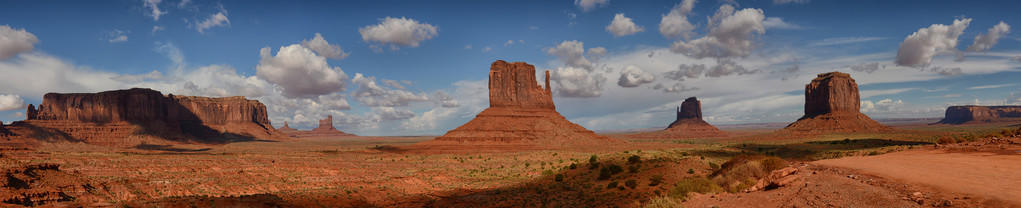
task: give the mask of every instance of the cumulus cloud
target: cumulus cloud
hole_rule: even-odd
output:
[[[8,59],[17,54],[34,50],[34,44],[39,43],[39,39],[33,34],[28,32],[24,29],[14,29],[7,25],[0,25],[0,61]]]
[[[632,19],[627,17],[622,13],[617,13],[611,23],[605,29],[616,37],[621,37],[634,34],[640,32],[644,32],[645,28],[634,23]]]
[[[575,0],[574,4],[580,9],[584,12],[590,11],[598,7],[606,6],[609,2],[609,0]]]
[[[204,33],[205,30],[215,27],[230,26],[230,21],[227,15],[227,10],[220,5],[220,11],[215,14],[210,15],[209,17],[202,21],[197,23],[195,26],[199,33]]]
[[[860,109],[863,113],[886,112],[896,111],[898,107],[905,105],[905,103],[901,100],[884,99],[876,102],[874,102],[867,100],[860,102]]]
[[[431,39],[438,35],[436,26],[408,18],[403,17],[399,18],[393,18],[388,16],[380,20],[380,23],[376,25],[371,25],[359,28],[359,32],[364,42],[374,42],[377,44],[372,46],[374,51],[381,52],[381,46],[388,46],[393,50],[399,50],[399,46],[419,47],[420,42]]]
[[[0,111],[7,111],[11,110],[22,109],[26,107],[26,105],[23,99],[18,95],[14,95],[0,94]]]
[[[688,20],[688,16],[694,7],[695,0],[685,0],[675,6],[667,15],[663,15],[659,24],[659,32],[666,38],[683,38],[687,39],[694,35],[693,30],[697,27]]]
[[[706,65],[702,64],[680,64],[676,70],[670,71],[663,73],[664,77],[674,80],[680,81],[685,79],[683,78],[697,78],[701,76],[707,69]]]
[[[349,56],[349,53],[344,52],[338,45],[332,44],[326,41],[320,33],[315,33],[315,34],[312,40],[303,40],[300,45],[304,46],[310,49],[320,55],[332,59],[344,59]]]
[[[802,27],[798,25],[787,22],[785,22],[782,18],[776,17],[767,17],[762,23],[763,27],[767,29],[801,29]]]
[[[416,94],[408,91],[384,87],[377,84],[374,77],[367,77],[357,72],[352,81],[352,83],[358,86],[351,95],[362,105],[373,107],[382,107],[405,106],[413,102],[428,101],[429,99],[425,93],[420,93]]]
[[[454,97],[447,93],[441,90],[437,90],[433,93],[434,99],[435,101],[439,103],[441,107],[448,108],[452,108],[459,107],[460,105],[457,100],[454,99]]]
[[[385,79],[381,79],[381,82],[388,86],[398,89],[404,90],[407,88],[403,85],[402,85],[400,81],[394,80]]]
[[[636,66],[629,65],[624,68],[620,73],[620,77],[618,81],[618,85],[622,87],[631,88],[641,86],[639,85],[650,83],[655,81],[655,75],[651,74]]]
[[[592,73],[582,68],[567,66],[551,71],[551,75],[550,79],[555,83],[558,96],[569,97],[584,98],[597,97],[601,95],[603,91],[606,78],[600,74]]]
[[[128,38],[126,35],[127,32],[119,30],[120,29],[114,29],[116,30],[107,33],[107,41],[111,43],[124,42],[128,40]]]
[[[576,40],[572,40],[570,41],[564,41],[555,47],[547,48],[545,49],[546,53],[556,56],[569,67],[574,67],[581,68],[589,72],[594,71],[595,67],[584,55],[585,54],[584,43]]]
[[[662,88],[663,92],[677,93],[690,91],[699,90],[699,88],[697,87],[688,87],[684,85],[681,83],[677,83],[670,87],[665,87],[660,84],[653,88],[656,89]]]
[[[1010,33],[1010,26],[1002,21],[1001,22],[988,30],[987,34],[980,34],[975,37],[973,44],[968,47],[965,51],[974,52],[986,52],[992,47],[997,44],[998,41],[1005,36]]]
[[[765,18],[761,9],[747,8],[736,12],[733,6],[724,4],[710,20],[710,32],[706,36],[686,42],[682,40],[674,42],[670,47],[670,51],[690,57],[699,59],[707,57],[719,58],[740,57],[744,57],[748,56],[755,45],[753,43],[751,39],[753,33],[762,34],[766,31],[763,22]]]
[[[861,63],[854,65],[851,66],[850,69],[856,71],[864,72],[868,73],[872,73],[879,70],[879,63],[877,62],[874,62],[870,63]]]
[[[756,73],[760,70],[748,70],[742,66],[730,59],[717,59],[717,65],[712,67],[707,70],[705,76],[710,77],[718,77],[730,75],[735,74],[739,75],[752,74]]]
[[[960,53],[956,48],[958,42],[958,38],[969,25],[972,19],[966,18],[964,19],[955,19],[952,25],[934,24],[927,28],[921,28],[916,32],[906,37],[900,45],[896,56],[895,63],[900,66],[919,67],[919,68],[928,66],[931,62],[932,57],[939,54],[955,54]]]
[[[601,58],[607,55],[608,51],[606,48],[602,47],[597,47],[593,48],[589,48],[587,54],[590,59],[591,57],[593,61],[597,61]]]
[[[144,8],[149,10],[149,12],[145,14],[148,16],[153,17],[153,21],[158,21],[160,17],[161,16],[167,13],[158,8],[158,4],[163,0],[143,0],[143,6]]]
[[[278,50],[276,55],[271,55],[271,49],[267,47],[261,49],[260,52],[261,59],[256,72],[258,77],[262,78],[269,82],[277,85],[283,88],[284,95],[291,98],[302,97],[308,97],[343,91],[345,90],[345,82],[349,77],[338,67],[330,67],[326,61],[326,58],[313,53],[310,49],[298,44],[293,44],[289,46],[283,46]]]

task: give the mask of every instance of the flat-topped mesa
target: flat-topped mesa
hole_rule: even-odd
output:
[[[524,62],[519,62],[509,63],[502,60],[499,60],[491,64],[489,83],[490,103],[490,107],[506,107],[537,108],[555,110],[554,104],[552,100],[552,93],[549,86],[549,73],[547,70],[545,76],[545,88],[536,84],[535,67]]]
[[[518,148],[533,149],[537,148],[541,149],[560,148],[579,146],[595,146],[622,143],[622,141],[597,135],[593,132],[569,121],[555,110],[549,85],[549,72],[546,73],[546,88],[536,85],[534,66],[521,62],[510,63],[499,60],[491,65],[489,82],[490,92],[490,107],[482,111],[473,119],[461,126],[435,139],[417,144],[418,147],[425,147],[434,148],[441,147],[464,148],[459,145],[475,145],[475,147],[460,150],[470,150],[477,149],[478,145],[512,145]]]
[[[940,124],[953,124],[976,123],[1006,121],[1016,121],[1021,119],[1021,106],[985,106],[967,105],[965,106],[949,106],[946,110],[944,119],[938,122]]]
[[[836,72],[823,73],[806,85],[805,92],[805,115],[795,122],[787,126],[785,130],[801,132],[825,133],[834,132],[872,132],[889,130],[888,127],[877,122],[860,112],[860,97],[855,80],[847,73]]]
[[[681,106],[678,107],[677,116],[677,120],[689,118],[692,118],[701,120],[702,118],[701,105],[699,100],[695,97],[689,97],[682,102]]]

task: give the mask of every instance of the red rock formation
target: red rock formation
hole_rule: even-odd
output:
[[[797,121],[787,126],[784,130],[799,132],[823,133],[836,132],[872,132],[889,130],[887,126],[880,124],[860,112],[860,97],[856,82],[849,74],[838,72],[821,73],[806,86],[805,95],[805,115]]]
[[[433,140],[419,143],[418,146],[437,145],[519,145],[528,148],[559,148],[582,145],[601,145],[621,143],[621,141],[597,135],[581,126],[571,122],[557,112],[552,101],[552,95],[549,85],[549,74],[546,72],[546,88],[535,84],[535,67],[523,62],[508,63],[499,59],[491,65],[489,84],[490,90],[490,107],[479,113],[474,119],[459,127]]]
[[[27,112],[27,120],[19,125],[31,129],[30,137],[52,137],[66,140],[117,146],[132,145],[146,139],[128,139],[154,136],[159,138],[175,140],[191,140],[215,142],[222,141],[229,141],[246,138],[259,139],[278,139],[284,137],[270,125],[265,106],[257,101],[238,96],[234,97],[215,98],[188,96],[163,95],[156,90],[135,88],[134,89],[110,91],[95,93],[47,93],[37,111],[29,104]],[[41,134],[42,130],[50,133]]]
[[[673,138],[682,137],[724,137],[728,135],[727,133],[706,122],[702,119],[701,104],[694,96],[686,99],[678,109],[677,115],[677,119],[664,130],[664,134],[659,135]]]
[[[332,138],[343,137],[358,136],[353,134],[343,132],[338,130],[333,126],[333,122],[332,115],[328,115],[326,119],[319,120],[319,126],[311,131],[302,131],[294,129],[291,131],[283,132],[287,135],[292,137],[307,138]],[[283,131],[284,128],[289,128],[285,121],[285,126],[279,130]]]
[[[296,132],[299,130],[289,127],[288,123],[285,120],[284,126],[278,129],[281,132],[285,134]]]
[[[938,122],[940,124],[953,124],[976,123],[1006,121],[1015,121],[1021,118],[1021,106],[982,106],[968,105],[966,106],[949,106],[946,110],[944,119]]]

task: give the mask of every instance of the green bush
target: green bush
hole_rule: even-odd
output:
[[[615,175],[616,174],[623,172],[624,170],[622,166],[615,164],[613,164],[607,167],[611,172],[611,174]]]
[[[636,180],[634,179],[630,179],[626,181],[625,182],[625,186],[629,187],[627,188],[635,189],[637,186],[638,185]]]
[[[650,179],[649,187],[650,186],[657,186],[661,183],[662,183],[664,179],[662,175],[653,175]]]
[[[573,163],[569,165],[569,169],[573,170],[577,168],[577,164]]]
[[[636,164],[641,163],[641,157],[637,155],[633,155],[627,158],[628,164]]]
[[[640,168],[640,166],[638,165],[632,165],[631,167],[630,165],[628,169],[630,173],[638,173]]]
[[[720,167],[721,166],[717,164],[712,162],[710,162],[707,164],[711,167],[709,168],[714,171],[719,169]]]
[[[608,183],[606,188],[609,189],[615,188],[619,185],[618,184],[616,181],[612,181]]]
[[[693,192],[706,194],[711,193],[717,193],[722,191],[723,188],[704,177],[700,176],[698,177],[686,178],[678,182],[676,186],[668,192],[668,196],[679,199],[685,199],[689,193]]]
[[[675,208],[682,207],[682,205],[673,198],[664,196],[665,197],[658,197],[653,199],[648,203],[644,205],[643,204],[643,208]]]
[[[589,163],[594,163],[598,162],[597,159],[598,161],[598,157],[596,155],[592,155],[589,160]]]
[[[689,169],[687,172],[690,174],[694,174],[695,172],[696,171],[690,168]]]
[[[606,167],[602,167],[604,168],[600,169],[600,173],[597,179],[600,180],[609,180],[612,175],[613,175],[611,171]]]
[[[562,182],[564,179],[564,175],[562,174],[556,174],[554,180],[554,181],[558,182]]]

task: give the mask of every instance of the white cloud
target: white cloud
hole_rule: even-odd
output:
[[[165,27],[163,26],[154,25],[152,31],[151,29],[151,34],[155,34],[155,32],[165,30]]]
[[[480,50],[484,53],[486,53],[492,50],[493,49],[489,46],[487,46],[482,49]]]
[[[688,16],[694,7],[695,0],[684,0],[682,3],[675,5],[667,15],[663,15],[659,24],[659,31],[664,37],[673,39],[674,38],[683,38],[687,39],[694,35],[693,30],[697,27],[688,20]]]
[[[584,55],[585,54],[584,43],[576,40],[572,40],[570,41],[564,41],[555,47],[545,49],[545,52],[551,55],[557,56],[567,67],[578,67],[590,72],[594,71],[595,67]]]
[[[381,79],[381,82],[388,86],[392,87],[397,89],[406,90],[406,87],[401,84],[400,81],[394,80],[385,79]]]
[[[267,47],[260,49],[260,55],[261,59],[259,64],[256,68],[258,77],[282,87],[284,95],[291,98],[302,97],[308,97],[343,91],[345,90],[345,83],[348,77],[339,67],[330,67],[326,61],[326,58],[315,54],[310,49],[298,44],[293,44],[289,46],[282,46],[275,56],[271,55],[271,49]]]
[[[584,98],[597,97],[601,95],[604,89],[604,84],[607,79],[600,74],[590,72],[582,68],[568,66],[552,70],[550,78],[555,84],[555,88],[558,96],[569,97]]]
[[[644,32],[645,28],[634,23],[632,19],[627,17],[622,13],[617,13],[611,23],[605,29],[616,37],[621,37],[634,34],[640,32]]]
[[[670,71],[663,73],[665,77],[670,79],[680,81],[685,79],[683,78],[697,78],[701,76],[707,69],[706,65],[702,64],[680,64],[677,68],[677,70]]]
[[[115,31],[107,32],[107,41],[111,43],[124,42],[128,40],[128,38],[126,35],[127,32],[118,29],[113,30]]]
[[[609,0],[575,0],[574,4],[580,9],[584,12],[590,11],[598,7],[606,6],[609,2]]]
[[[192,0],[182,0],[177,4],[177,8],[182,9],[186,7],[190,4]]]
[[[163,0],[142,0],[143,2],[143,6],[147,9],[151,11],[145,15],[148,16],[152,16],[154,21],[158,21],[160,16],[161,16],[167,13],[168,12],[163,11],[158,8],[158,4]]]
[[[456,100],[458,105],[453,107],[445,103],[421,114],[402,122],[401,127],[408,130],[427,131],[424,133],[437,134],[447,130],[452,129],[475,117],[480,112],[488,106],[488,84],[486,80],[480,80],[478,81],[459,81],[452,84],[455,88],[452,95],[449,95],[451,100]],[[446,98],[438,98],[438,100],[443,100]],[[446,93],[438,90],[437,93],[441,92]],[[437,97],[442,97],[436,94]]]
[[[344,52],[338,45],[330,44],[323,37],[320,33],[315,33],[313,40],[303,40],[300,44],[310,49],[320,55],[332,59],[344,59],[349,56],[349,53]]]
[[[1010,59],[1010,60],[1014,62],[1021,63],[1021,55],[1017,55],[1019,56],[1016,56]],[[2,60],[1,58],[0,60]]]
[[[944,54],[955,54],[960,53],[956,48],[958,42],[958,38],[968,26],[972,19],[966,18],[964,19],[956,19],[951,26],[939,24],[934,24],[927,28],[921,28],[916,32],[906,37],[904,41],[899,45],[895,63],[900,66],[919,67],[919,68],[928,66],[935,55]]]
[[[949,76],[957,76],[963,74],[962,68],[958,67],[953,67],[935,66],[937,67],[932,67],[928,68],[928,71],[937,73],[942,75]]]
[[[183,54],[177,46],[169,42],[165,43],[159,42],[155,42],[156,47],[153,49],[156,51],[165,54],[174,64],[171,69],[175,76],[180,76],[183,72],[184,68],[187,64],[185,58]]]
[[[975,37],[973,44],[968,47],[965,51],[974,52],[986,52],[995,45],[997,44],[998,40],[1009,34],[1010,30],[1010,26],[1002,21],[1001,22],[988,30],[986,34],[980,34]]]
[[[154,80],[159,80],[164,78],[163,74],[159,71],[154,70],[146,74],[136,75],[122,75],[110,78],[113,80],[126,83],[137,83],[145,81]]]
[[[1007,99],[1005,103],[1005,104],[1014,105],[1021,105],[1021,91],[1016,91],[1018,92],[1013,92]]]
[[[230,26],[231,23],[227,16],[227,10],[221,6],[218,13],[210,15],[208,18],[196,24],[195,26],[199,33],[204,33],[205,30],[215,27]]]
[[[425,93],[420,93],[416,94],[408,91],[396,89],[390,89],[376,84],[375,77],[366,77],[360,73],[357,73],[352,79],[352,83],[358,86],[351,94],[360,104],[372,107],[383,107],[406,106],[410,103],[415,102],[428,101],[429,99]]]
[[[878,71],[880,69],[879,64],[878,62],[873,62],[871,63],[861,63],[854,65],[851,66],[850,69],[856,71],[871,73]]]
[[[399,18],[393,18],[388,16],[380,20],[380,23],[376,25],[370,25],[365,27],[359,28],[359,32],[364,42],[377,42],[373,49],[381,53],[381,47],[387,45],[393,50],[399,50],[399,46],[419,47],[420,42],[431,39],[438,35],[436,26],[415,20],[403,17]]]
[[[1006,87],[1010,86],[1014,86],[1016,84],[1002,84],[1000,85],[985,85],[969,87],[967,89],[971,90],[984,89],[990,89]]]
[[[710,77],[720,77],[735,74],[739,75],[752,74],[756,73],[760,70],[748,70],[744,67],[738,64],[730,59],[717,59],[717,65],[710,68],[706,71],[705,76]]]
[[[827,38],[820,40],[812,41],[807,45],[812,46],[827,46],[847,44],[864,42],[882,40],[886,39],[888,38],[874,37],[837,37],[833,38]]]
[[[19,109],[23,109],[27,106],[26,105],[23,99],[18,95],[14,95],[0,94],[0,111],[6,111]]]
[[[876,102],[873,102],[868,100],[860,101],[860,111],[864,113],[891,112],[898,110],[898,108],[906,104],[901,100],[884,99]]]
[[[0,61],[8,59],[16,55],[17,54],[34,50],[34,44],[39,43],[39,39],[33,34],[28,32],[24,29],[14,29],[7,25],[0,25]]]
[[[723,5],[711,19],[709,26],[710,30],[709,34],[700,38],[686,42],[682,40],[674,42],[670,47],[672,52],[699,59],[707,57],[719,58],[740,57],[745,57],[749,55],[754,46],[751,39],[752,33],[762,34],[766,31],[763,25],[764,16],[762,10],[749,8],[734,12],[733,6],[729,5]]]
[[[503,44],[505,46],[513,45],[515,42],[514,40],[507,40],[508,41]]]
[[[684,92],[698,90],[700,89],[697,87],[688,87],[684,85],[681,83],[675,83],[673,86],[669,87],[662,88],[664,93],[665,92],[677,93]],[[658,84],[656,88],[660,88],[664,86]]]
[[[620,76],[618,80],[618,85],[622,87],[631,88],[641,86],[639,85],[650,83],[655,81],[655,75],[651,74],[636,66],[628,65],[620,72]]]
[[[441,107],[448,108],[452,108],[459,107],[460,105],[456,99],[454,99],[454,97],[447,93],[441,90],[436,90],[433,94],[434,98],[432,99],[439,103]]]
[[[773,0],[773,3],[777,5],[783,4],[796,3],[806,3],[810,1],[808,0]]]
[[[789,23],[790,22],[785,22],[782,18],[776,17],[767,17],[762,23],[763,27],[767,29],[801,29],[802,27],[798,25]]]

